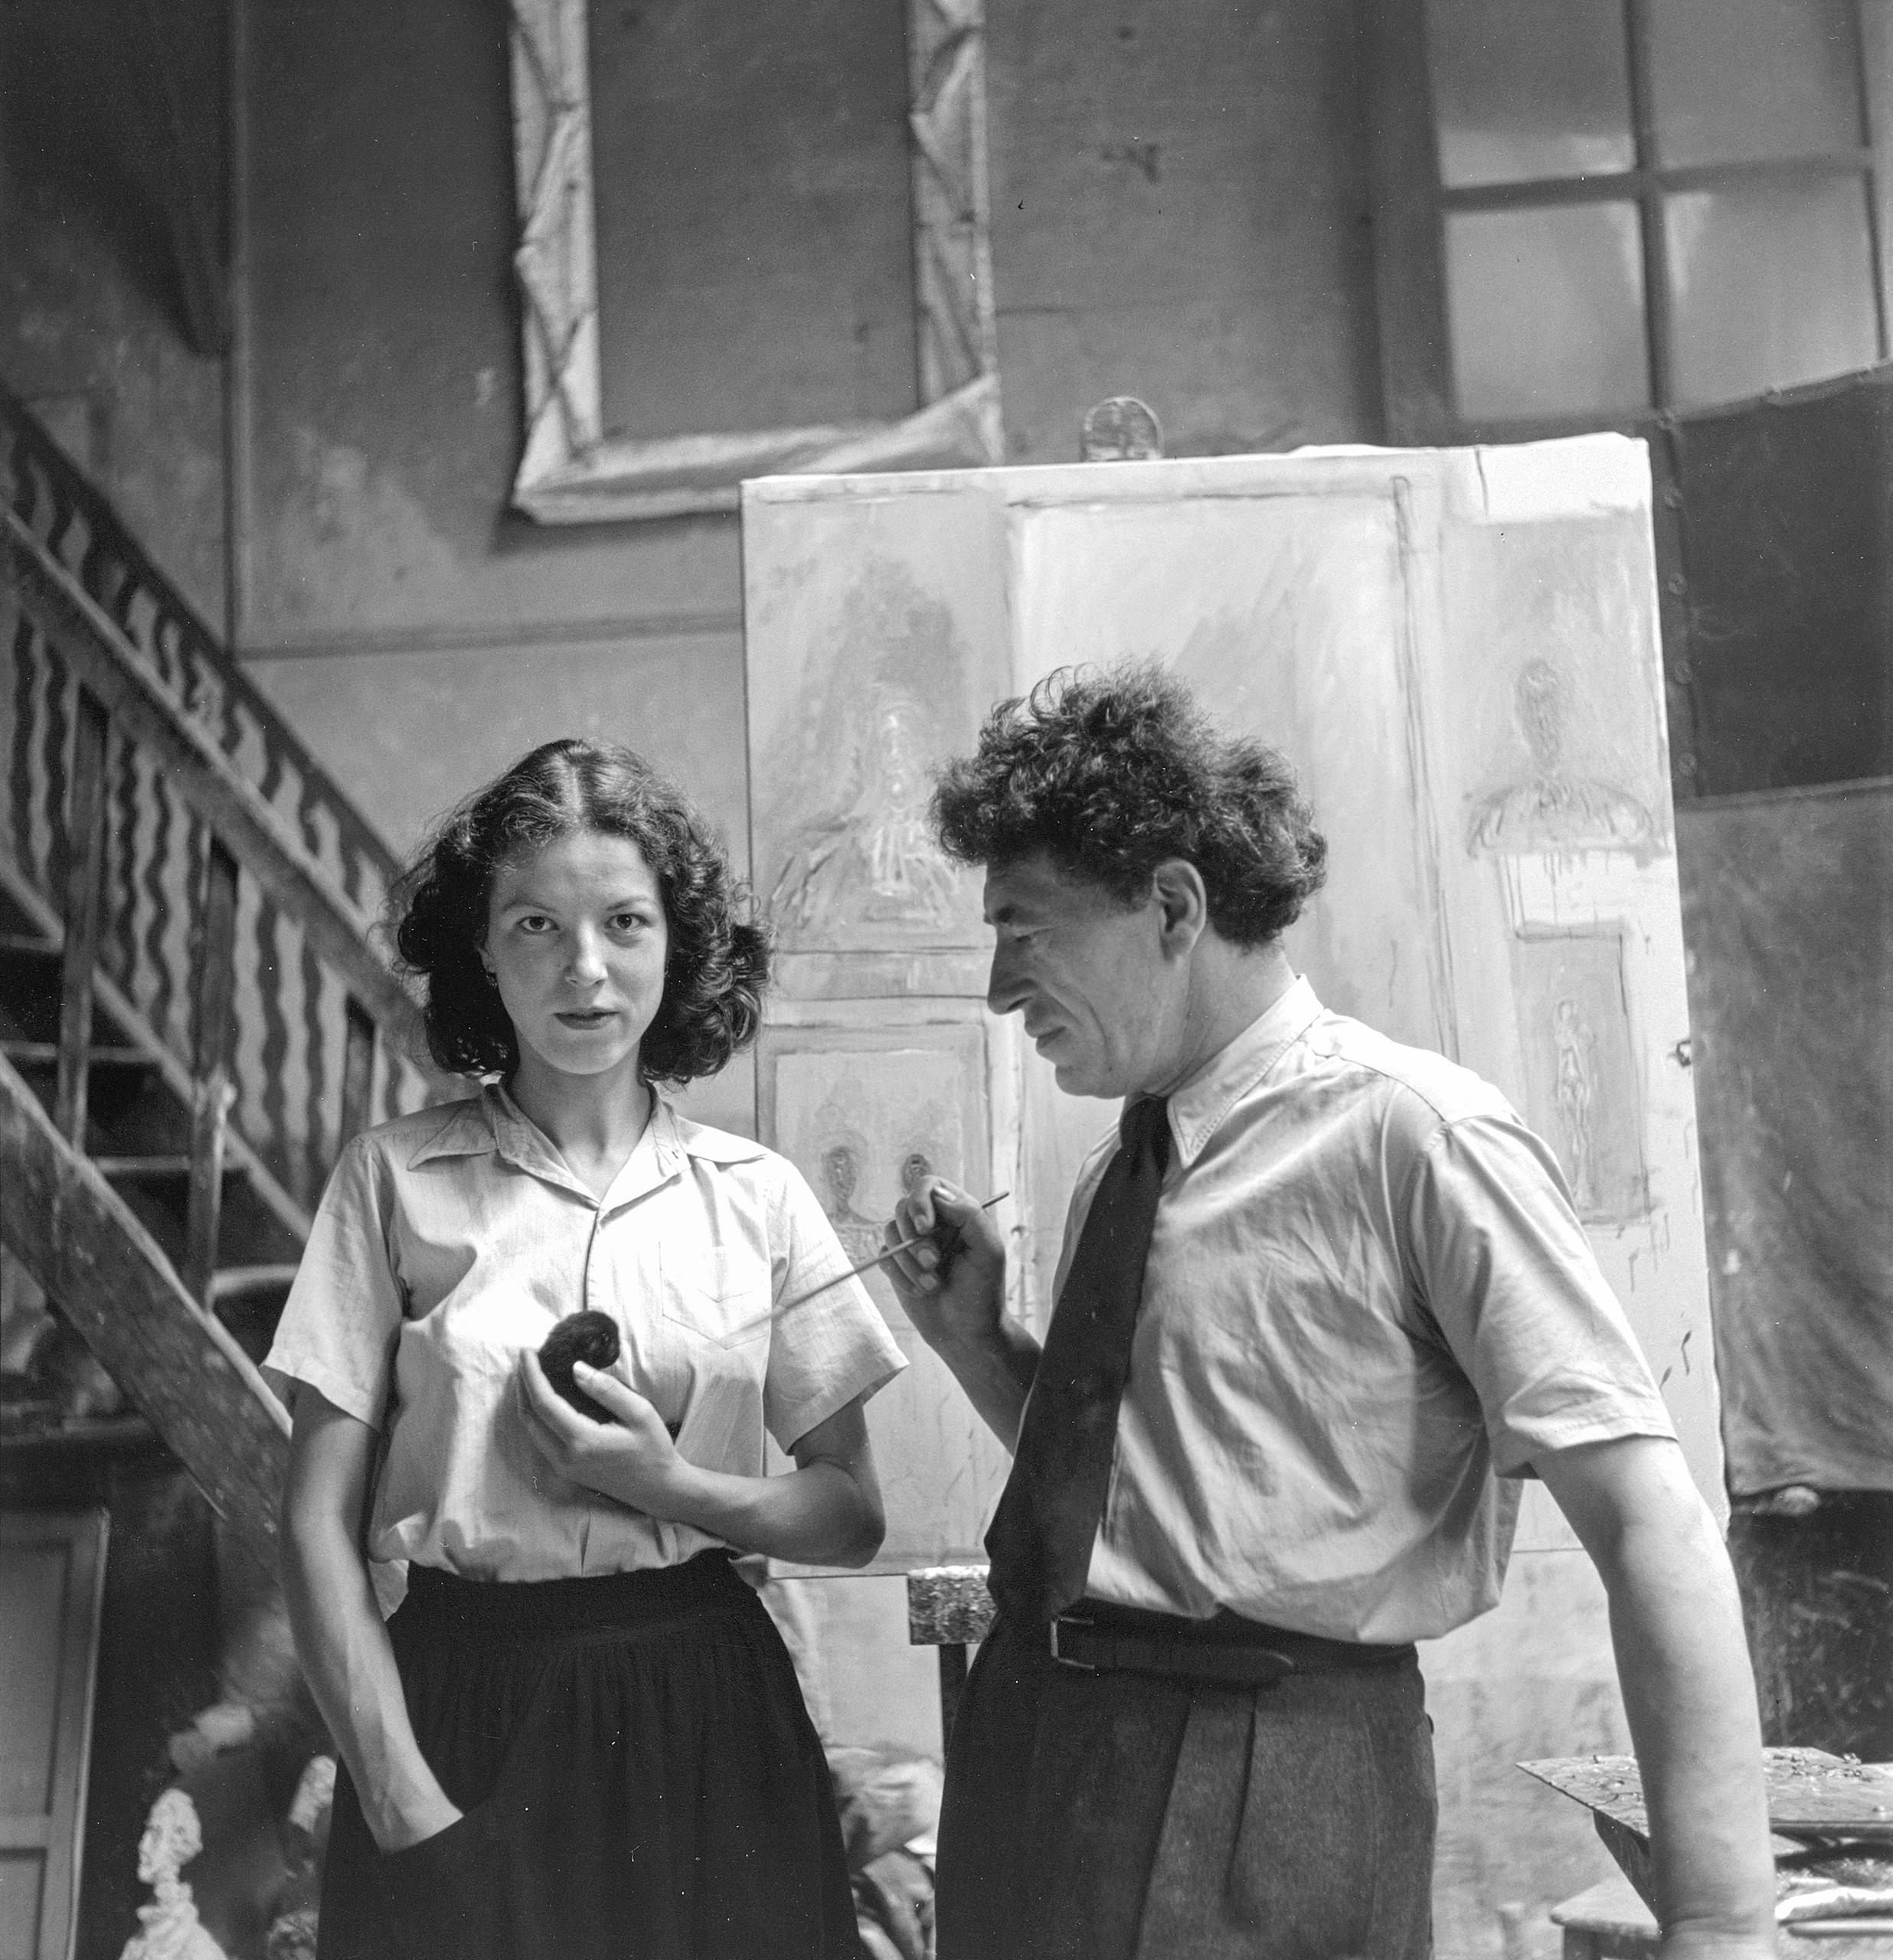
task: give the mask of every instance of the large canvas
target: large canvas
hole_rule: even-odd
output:
[[[1500,451],[1347,452],[751,484],[744,505],[758,879],[773,893],[792,958],[828,949],[818,991],[827,998],[977,995],[986,945],[970,880],[928,916],[876,917],[871,877],[845,899],[806,900],[810,838],[888,831],[861,801],[860,727],[893,701],[916,701],[915,754],[963,751],[986,705],[1068,663],[1151,657],[1178,668],[1218,714],[1282,749],[1297,768],[1331,842],[1329,884],[1290,935],[1290,952],[1329,1006],[1474,1067],[1502,1087],[1557,1151],[1598,1256],[1640,1336],[1705,1496],[1724,1504],[1688,1060],[1686,1012],[1643,452],[1622,438],[1593,437]],[[1016,1076],[1017,1125],[998,1148],[1021,1161],[1025,1311],[1043,1318],[1071,1171],[1113,1112],[1062,1096],[1029,1055]],[[1571,1542],[1548,1508],[1532,1500],[1521,1542]]]
[[[1600,1262],[1640,1338],[1702,1494],[1725,1508],[1650,541],[1649,470],[1641,445],[1603,436],[1499,450],[1332,452],[750,484],[744,502],[759,877],[773,889],[793,854],[788,839],[834,808],[858,774],[842,715],[927,678],[930,753],[963,751],[986,704],[1068,663],[1152,658],[1186,675],[1205,705],[1287,753],[1331,840],[1329,885],[1289,936],[1289,952],[1329,1006],[1462,1061],[1499,1086],[1556,1152]],[[1528,1484],[1507,1596],[1498,1610],[1424,1653],[1430,1701],[1442,1708],[1438,1896],[1444,1922],[1492,1926],[1542,1845],[1581,1858],[1588,1831],[1521,1788],[1497,1814],[1477,1801],[1492,1762],[1624,1746],[1600,1586],[1541,1485]],[[948,995],[974,1014],[988,948],[966,889],[944,945],[836,910],[809,938],[791,926],[790,1018],[820,1008],[839,1027],[925,1024]],[[1016,1164],[1018,1310],[1043,1325],[1072,1175],[1114,1112],[1060,1094],[1043,1063],[993,1047],[986,1085],[994,1162]],[[967,1485],[946,1479],[965,1404],[950,1381],[916,1370],[876,1436],[879,1453],[933,1461],[923,1484],[938,1527],[982,1485],[987,1504],[1000,1487],[989,1459],[969,1454]],[[875,1145],[882,1178],[897,1142]]]

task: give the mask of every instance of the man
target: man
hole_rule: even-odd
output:
[[[1667,1960],[1772,1955],[1772,1883],[1753,1690],[1731,1570],[1623,1313],[1597,1268],[1554,1160],[1493,1089],[1465,1070],[1324,1011],[1278,941],[1322,878],[1324,845],[1278,756],[1213,730],[1173,681],[1136,668],[1097,679],[1062,677],[994,711],[973,756],[946,771],[933,810],[948,854],[986,867],[992,1011],[1017,1014],[1067,1094],[1126,1099],[1123,1122],[1080,1173],[1045,1348],[1003,1314],[1005,1250],[968,1193],[930,1178],[903,1199],[890,1236],[930,1236],[895,1263],[904,1305],[1015,1460],[987,1540],[1000,1617],[971,1674],[950,1749],[938,1873],[941,1960],[1421,1960],[1427,1952],[1434,1800],[1430,1739],[1413,1645],[1496,1602],[1523,1475],[1542,1478],[1595,1560],[1609,1594],[1619,1673],[1648,1795]]]

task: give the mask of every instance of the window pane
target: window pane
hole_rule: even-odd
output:
[[[1630,169],[1633,162],[1622,0],[1428,0],[1429,56],[1443,183],[1450,187],[1597,174]]]
[[[1458,412],[1468,419],[1617,411],[1648,406],[1649,401],[1639,220],[1635,206],[1625,201],[1512,211],[1447,214],[1446,237],[1448,301]]]
[[[1666,226],[1674,313],[1675,384],[1683,403],[1725,401],[1864,367],[1878,358],[1865,185],[1852,175],[1676,194],[1666,199]]]
[[[1659,162],[1672,165],[1811,154],[1855,147],[1862,142],[1862,95],[1852,0],[1651,0],[1652,87]]]

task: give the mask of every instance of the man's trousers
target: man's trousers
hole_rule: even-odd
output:
[[[1001,1621],[982,1647],[968,1681],[952,1736],[939,1847],[937,1913],[939,1960],[1428,1960],[1435,1802],[1431,1736],[1418,1667],[1412,1658],[1365,1669],[1295,1674],[1267,1686],[1227,1687],[1150,1674],[1070,1668]]]

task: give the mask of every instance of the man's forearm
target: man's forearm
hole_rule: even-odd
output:
[[[1708,1952],[1717,1937],[1759,1937],[1772,1949],[1774,1886],[1759,1756],[1759,1727],[1738,1595],[1727,1558],[1705,1511],[1685,1544],[1639,1525],[1627,1529],[1612,1560],[1599,1561],[1610,1600],[1610,1619],[1620,1681],[1641,1772],[1656,1872],[1660,1917],[1668,1934],[1698,1933]]]
[[[1041,1349],[1036,1338],[1017,1323],[1001,1317],[982,1338],[958,1341],[944,1332],[937,1340],[920,1330],[954,1376],[976,1411],[1010,1453],[1015,1449],[1024,1406],[1037,1368]]]
[[[1639,1762],[1650,1828],[1665,1960],[1766,1960],[1774,1954],[1774,1879],[1754,1693],[1734,1576],[1712,1517],[1695,1489],[1679,1445],[1666,1437],[1627,1436],[1542,1455],[1535,1468],[1593,1558],[1607,1593],[1619,1680]]]

